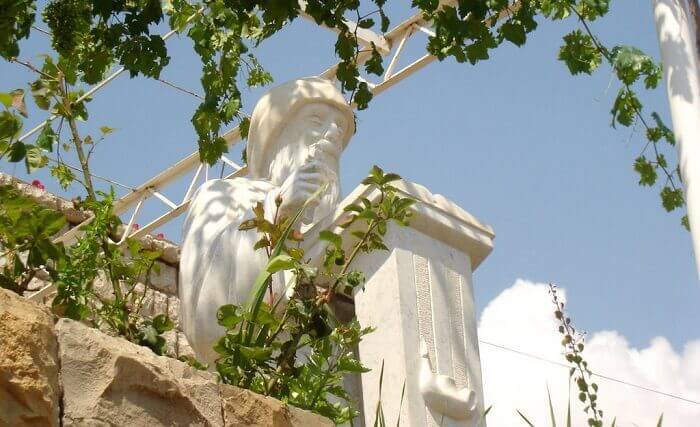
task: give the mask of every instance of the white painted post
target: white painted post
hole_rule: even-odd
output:
[[[382,380],[381,401],[389,425],[401,414],[401,425],[409,427],[485,427],[484,408],[472,277],[472,273],[492,250],[493,231],[444,197],[433,194],[420,185],[397,180],[394,184],[404,196],[414,197],[418,201],[412,208],[413,215],[407,228],[390,223],[384,241],[389,250],[361,254],[351,266],[364,273],[367,279],[364,288],[355,294],[355,314],[362,326],[376,326],[376,331],[364,337],[358,348],[359,358],[371,371],[362,375],[358,385],[355,381],[350,391],[361,404],[362,417],[356,425],[374,426],[376,406],[380,399],[379,385]],[[337,225],[344,214],[342,208],[363,198],[377,200],[379,192],[361,185],[346,198],[329,222]],[[316,260],[324,250],[323,241],[311,246],[306,255]],[[345,236],[344,243],[350,246],[352,228],[334,230]],[[314,242],[313,230],[304,235]],[[326,224],[318,224],[315,229],[325,229]]]
[[[653,0],[654,15],[658,34],[667,92],[678,149],[680,169],[683,180],[688,214],[696,261],[696,266],[700,277],[700,80],[698,54],[696,47],[694,26],[686,9],[684,0]]]

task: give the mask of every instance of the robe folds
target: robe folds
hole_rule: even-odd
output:
[[[210,180],[199,188],[193,197],[184,225],[179,276],[180,317],[183,331],[200,361],[212,364],[218,356],[212,347],[226,330],[217,324],[216,314],[219,307],[225,304],[244,305],[248,299],[251,289],[258,274],[266,265],[268,260],[264,249],[254,250],[253,246],[259,238],[257,230],[238,230],[241,223],[254,217],[252,209],[260,201],[265,205],[266,217],[274,213],[274,199],[279,191],[278,187],[268,182],[241,178]],[[273,293],[282,297],[284,293],[284,285],[281,280],[273,280]]]

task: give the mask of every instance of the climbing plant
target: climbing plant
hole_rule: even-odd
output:
[[[163,35],[155,32],[164,26],[189,38],[201,62],[202,100],[190,118],[197,134],[200,158],[213,165],[228,148],[220,132],[234,123],[247,135],[248,120],[242,110],[241,88],[270,84],[272,76],[255,57],[256,47],[304,14],[338,33],[333,48],[340,62],[335,72],[341,88],[361,111],[371,105],[372,93],[362,75],[381,75],[384,71],[383,59],[376,46],[365,47],[357,40],[358,27],[385,33],[393,20],[385,10],[386,0],[286,0],[274,1],[238,0],[49,0],[39,13],[36,0],[0,0],[0,56],[31,71],[36,79],[25,88],[6,88],[0,95],[0,159],[24,164],[29,172],[46,166],[64,189],[77,183],[86,191],[75,203],[94,217],[76,244],[68,248],[50,239],[65,223],[60,217],[19,197],[11,188],[0,189],[1,207],[0,235],[3,257],[12,261],[3,265],[0,285],[22,293],[37,274],[46,272],[57,285],[58,294],[53,307],[57,314],[97,324],[162,353],[164,348],[162,333],[173,327],[167,316],[142,317],[138,314],[143,295],[136,288],[137,279],[154,268],[155,255],[133,243],[129,246],[131,258],[126,260],[112,240],[120,221],[113,215],[113,193],[99,193],[93,184],[89,158],[95,147],[113,131],[104,125],[98,135],[84,135],[81,122],[89,119],[87,88],[103,80],[114,65],[123,66],[131,76],[158,78],[171,59]],[[397,177],[375,168],[366,182],[380,192],[379,202],[367,200],[349,207],[349,226],[359,226],[349,253],[341,236],[328,231],[319,236],[330,244],[321,269],[315,269],[303,261],[303,254],[289,242],[298,239],[293,218],[267,223],[257,209],[255,221],[245,224],[261,233],[258,248],[267,250],[271,259],[258,280],[250,305],[221,307],[217,319],[227,331],[215,348],[221,356],[216,367],[224,382],[241,385],[343,421],[353,417],[351,406],[330,403],[328,396],[347,398],[339,382],[344,373],[364,370],[349,350],[369,331],[354,323],[344,325],[336,322],[329,307],[339,291],[349,292],[363,283],[362,275],[348,267],[359,252],[383,249],[382,239],[388,221],[404,222],[411,200],[400,198],[390,184]],[[619,90],[611,107],[611,125],[629,127],[642,124],[647,141],[633,164],[643,186],[659,185],[662,206],[670,211],[684,206],[678,167],[665,157],[663,144],[675,145],[673,135],[657,113],[645,111],[637,88],[656,89],[661,78],[661,67],[636,47],[606,43],[591,30],[591,23],[608,15],[611,0],[412,0],[412,4],[434,28],[435,34],[427,38],[426,50],[440,60],[451,59],[474,66],[489,59],[492,51],[507,43],[523,47],[542,20],[576,20],[580,27],[565,35],[556,56],[572,75],[591,75],[605,65],[613,70]],[[278,316],[275,297],[264,300],[271,276],[281,271],[294,271],[295,293]],[[24,94],[30,94],[36,106],[59,119],[45,122],[38,137],[32,142],[19,140],[27,114]],[[21,58],[21,41],[40,30],[39,21],[47,28],[52,50],[36,64]],[[61,155],[70,149],[81,163],[76,171],[63,162]],[[111,286],[111,296],[105,299],[93,287],[99,277]],[[302,346],[309,351],[307,359],[299,361]],[[349,27],[346,18],[358,22],[357,28]]]
[[[52,303],[52,310],[59,316],[86,322],[150,348],[158,354],[165,354],[166,344],[162,334],[173,328],[173,322],[163,313],[145,317],[141,312],[148,288],[150,273],[159,270],[156,261],[160,252],[144,249],[138,241],[128,240],[128,257],[124,257],[116,245],[108,240],[119,221],[112,213],[113,194],[105,194],[101,201],[91,200],[84,202],[83,208],[95,215],[75,244],[69,247],[53,239],[68,225],[63,213],[37,203],[13,184],[0,185],[0,286],[21,295],[28,291],[32,280],[39,280],[40,285],[55,284],[57,293]]]
[[[244,305],[224,305],[218,310],[217,320],[227,332],[213,348],[220,356],[216,363],[217,371],[224,382],[251,389],[259,393],[272,396],[301,408],[308,409],[330,418],[337,424],[350,422],[358,413],[343,385],[344,376],[368,371],[353,354],[363,336],[371,332],[371,327],[363,327],[355,320],[344,323],[337,320],[332,306],[339,295],[350,295],[364,284],[363,272],[352,269],[351,264],[358,254],[387,249],[382,240],[390,222],[405,226],[412,213],[408,210],[415,200],[401,195],[392,183],[400,178],[375,166],[363,183],[378,194],[374,200],[365,197],[345,208],[345,214],[339,226],[347,230],[352,238],[350,244],[332,230],[320,231],[320,240],[326,242],[327,246],[321,267],[312,266],[299,244],[304,236],[297,231],[298,221],[304,210],[303,206],[294,216],[287,218],[274,213],[275,222],[266,221],[262,203],[254,208],[255,217],[240,225],[240,230],[256,230],[260,237],[254,247],[266,251],[269,259],[266,267],[259,275],[252,288],[250,301]],[[282,272],[292,273],[287,288],[292,292],[289,298],[271,293],[273,276]],[[278,199],[277,208],[283,200]]]
[[[382,57],[375,46],[364,47],[358,42],[357,28],[369,28],[381,33],[389,28],[392,19],[385,10],[386,0],[310,0],[306,1],[154,0],[112,1],[50,0],[42,10],[41,17],[49,29],[53,54],[40,69],[20,59],[20,40],[31,36],[37,17],[36,0],[4,0],[0,13],[0,55],[7,60],[22,64],[41,75],[47,66],[61,72],[70,85],[90,85],[100,81],[114,64],[121,64],[130,74],[157,78],[170,60],[164,36],[155,33],[156,26],[167,22],[170,28],[189,37],[202,64],[201,79],[204,97],[191,119],[197,133],[200,158],[213,165],[228,148],[220,132],[230,123],[238,123],[245,137],[249,120],[242,112],[241,83],[250,86],[264,85],[272,81],[272,75],[264,69],[254,55],[256,47],[304,13],[316,22],[338,32],[334,50],[340,60],[336,74],[342,88],[359,109],[367,108],[373,94],[360,73],[381,75],[384,69]],[[659,185],[662,206],[669,212],[684,206],[678,166],[664,155],[662,144],[675,145],[673,135],[657,113],[644,110],[636,88],[655,89],[661,77],[661,68],[648,55],[631,46],[607,44],[591,31],[590,23],[607,16],[612,0],[460,0],[443,2],[436,0],[413,0],[412,4],[435,27],[435,34],[427,38],[426,50],[441,60],[448,58],[473,65],[489,59],[491,51],[506,43],[523,46],[542,20],[576,19],[581,27],[564,36],[558,56],[572,75],[592,74],[604,64],[612,68],[618,80],[619,90],[611,109],[611,124],[628,127],[640,124],[644,127],[646,142],[632,165],[642,186]],[[25,161],[33,167],[46,165],[40,152],[55,142],[49,123],[38,141],[32,145],[17,141],[22,122],[18,114],[5,111],[0,116],[0,156],[16,162]],[[75,114],[86,115],[85,102],[77,89],[66,105],[48,105],[41,94],[46,86],[31,86],[38,106],[60,113],[59,109],[69,109]],[[60,164],[52,170],[62,184],[70,182],[72,175]],[[16,91],[0,95],[4,105],[12,105]],[[359,24],[356,28],[348,26],[346,19],[353,19]]]
[[[74,87],[78,81],[78,73],[73,62],[62,57],[56,62],[47,54],[40,69],[26,63],[39,77],[29,85],[37,106],[61,118],[56,132],[50,123],[45,124],[39,136],[33,144],[15,141],[22,126],[22,116],[27,117],[24,90],[18,89],[8,94],[0,94],[4,109],[0,116],[0,152],[12,162],[24,162],[28,172],[48,166],[48,153],[55,151],[59,160],[50,166],[52,174],[64,188],[78,182],[85,190],[85,196],[74,199],[74,207],[90,215],[90,222],[82,228],[75,244],[66,249],[62,243],[54,241],[56,234],[67,224],[62,214],[41,206],[22,194],[12,185],[0,188],[0,210],[3,214],[0,227],[0,248],[6,261],[0,279],[0,286],[22,294],[37,274],[45,274],[44,279],[55,284],[57,291],[52,307],[57,315],[88,322],[150,348],[158,354],[164,354],[166,347],[162,334],[174,326],[165,313],[149,317],[140,314],[151,273],[157,269],[158,252],[144,249],[136,240],[126,240],[129,253],[126,258],[114,239],[121,235],[119,218],[113,213],[114,192],[105,193],[96,191],[90,167],[90,158],[95,148],[113,130],[106,126],[100,127],[100,136],[81,135],[78,122],[87,119],[86,99],[78,101],[84,92]],[[61,151],[75,150],[80,163],[77,176],[61,159]],[[60,137],[65,123],[70,136],[67,142]],[[99,284],[107,284],[108,294],[99,290]],[[43,190],[43,184],[37,181],[37,187]]]

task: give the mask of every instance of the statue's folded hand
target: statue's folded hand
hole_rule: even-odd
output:
[[[284,216],[291,216],[322,186],[326,179],[325,174],[316,162],[310,162],[292,173],[284,182],[281,187],[279,192],[282,202],[280,209],[280,214]],[[318,198],[311,201],[309,205],[314,206],[318,204]]]

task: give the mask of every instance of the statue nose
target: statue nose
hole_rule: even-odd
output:
[[[334,142],[335,143],[340,143],[340,140],[342,135],[339,127],[335,122],[331,122],[328,127],[325,133],[324,137],[330,141]]]

